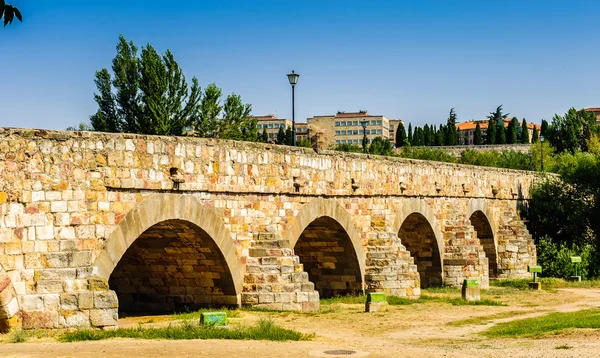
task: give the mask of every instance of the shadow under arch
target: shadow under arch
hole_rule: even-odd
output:
[[[350,214],[336,200],[319,198],[311,201],[304,205],[288,226],[284,238],[295,251],[300,258],[311,280],[322,297],[327,297],[332,295],[356,293],[363,290],[366,259],[366,255],[360,240],[360,234],[354,225]]]
[[[473,199],[470,204],[469,210],[467,214],[472,226],[474,227],[481,245],[482,245],[489,262],[489,278],[495,278],[498,274],[498,266],[497,243],[495,239],[497,230],[492,214],[488,207],[484,199]]]
[[[403,201],[401,208],[397,215],[393,228],[394,232],[397,232],[401,242],[410,252],[415,261],[420,276],[422,288],[443,284],[444,273],[443,260],[444,244],[442,234],[436,218],[426,201],[416,198],[412,198]]]
[[[154,194],[137,204],[118,224],[108,238],[93,265],[93,274],[109,280],[116,268],[128,269],[120,266],[136,265],[135,260],[130,259],[130,254],[142,255],[155,262],[160,260],[155,249],[171,242],[166,253],[178,252],[182,255],[176,260],[179,267],[175,267],[175,272],[206,271],[205,277],[210,280],[217,278],[216,272],[227,277],[228,282],[226,291],[229,297],[219,302],[214,300],[212,304],[238,305],[243,285],[244,268],[237,257],[232,239],[221,218],[211,209],[204,207],[194,196],[173,194]],[[142,287],[149,284],[160,285],[154,278],[137,275],[129,279],[137,280],[135,284]],[[194,254],[196,260],[206,260],[197,271],[193,262],[187,262],[182,259],[184,253]],[[174,296],[195,295],[206,294],[201,292],[173,292],[170,299],[176,304],[181,302]],[[195,239],[209,244],[208,248],[193,247]],[[222,264],[216,264],[215,275],[211,276],[210,265],[215,260],[220,260]],[[178,272],[178,280],[193,280]],[[194,282],[188,281],[184,290],[189,291]],[[118,266],[127,252],[127,259],[124,265]],[[207,257],[207,252],[212,253],[213,257]],[[117,271],[119,279],[123,279],[122,275]],[[185,236],[189,240],[180,240]],[[165,268],[169,259],[165,259]],[[176,247],[171,244],[177,242]]]

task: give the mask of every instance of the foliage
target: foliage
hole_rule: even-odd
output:
[[[409,123],[407,137],[407,139],[410,145],[414,145],[413,138],[413,134],[412,125],[413,124]]]
[[[590,309],[573,312],[557,312],[542,316],[499,323],[486,330],[483,334],[489,338],[500,337],[542,337],[549,334],[555,335],[566,330],[577,328],[582,329],[587,328],[600,329],[600,309]]]
[[[455,163],[456,159],[454,156],[443,151],[438,149],[426,148],[406,148],[402,150],[400,157],[406,158],[437,161]]]
[[[499,157],[500,157],[500,153],[494,150],[484,151],[479,151],[472,149],[465,149],[461,154],[460,163],[463,164],[475,165],[482,166],[495,167]]]
[[[176,325],[160,328],[141,328],[143,327],[125,329],[121,328],[114,330],[95,330],[85,329],[66,332],[59,337],[59,341],[68,342],[111,339],[116,338],[153,339],[187,340],[192,339],[233,339],[242,340],[246,339],[253,340],[290,341],[308,340],[312,338],[312,335],[306,335],[294,330],[285,329],[275,325],[272,320],[261,319],[256,325],[247,327],[223,328],[203,326],[186,322]]]
[[[546,135],[546,132],[549,126],[548,122],[544,119],[543,119],[541,123],[541,130],[540,135]]]
[[[265,143],[267,143],[269,139],[269,136],[267,132],[266,128],[264,128],[261,136],[261,141]]]
[[[284,127],[279,127],[279,129],[276,138],[276,143],[281,145],[285,144],[285,132],[283,128]]]
[[[11,5],[5,3],[5,0],[0,0],[0,21],[3,17],[4,19],[3,23],[5,28],[7,24],[12,24],[13,21],[15,17],[21,22],[22,22],[22,15],[19,10],[15,7]]]
[[[393,153],[393,149],[391,144],[389,140],[383,138],[378,136],[379,137],[374,138],[371,143],[368,149],[369,154],[382,155],[391,156]]]
[[[570,256],[580,256],[582,260],[578,270],[579,275],[585,278],[589,277],[589,269],[593,253],[593,248],[590,244],[585,244],[581,246],[574,244],[569,248],[564,242],[560,243],[553,242],[551,238],[544,236],[538,240],[536,247],[537,251],[537,261],[543,268],[542,276],[549,277],[568,278],[575,275],[575,267],[570,260]]]
[[[518,143],[517,134],[517,128],[520,128],[517,117],[513,117],[509,123],[509,125],[506,131],[506,143],[509,144],[514,144]]]
[[[520,143],[524,144],[528,144],[530,143],[529,132],[527,126],[527,122],[525,118],[524,118],[522,122],[521,130],[521,134]],[[537,129],[534,130],[537,131]]]
[[[453,107],[450,111],[447,121],[445,135],[445,145],[454,146],[452,145],[457,145],[457,139],[458,134],[456,128],[456,124],[457,116],[454,110],[454,108]]]
[[[142,48],[138,57],[138,48],[121,35],[116,48],[118,52],[112,62],[112,74],[105,68],[96,72],[95,81],[98,92],[93,96],[99,108],[90,118],[93,129],[97,131],[138,133],[164,135],[184,135],[188,129],[193,129],[196,136],[240,140],[257,141],[261,139],[258,132],[256,119],[250,117],[251,105],[243,104],[240,95],[232,94],[226,97],[224,104],[221,104],[222,91],[214,84],[210,84],[202,91],[195,76],[189,86],[183,73],[170,50],[161,55],[149,44]]]
[[[496,144],[496,123],[494,119],[490,118],[488,120],[488,124],[485,139],[485,144],[488,145],[492,145]]]
[[[397,128],[396,127],[395,138],[395,146],[397,147],[401,147],[406,145],[409,144],[407,138],[408,140],[404,124],[400,121]]]
[[[535,143],[539,141],[539,136],[538,132],[537,127],[534,127],[532,134],[532,136],[531,143]]]
[[[81,122],[75,127],[71,126],[66,128],[66,130],[71,131],[93,131],[93,129],[89,124],[82,122]]]
[[[483,143],[483,139],[481,129],[479,123],[477,123],[476,126],[474,136],[474,145],[482,145]]]
[[[596,123],[596,119],[593,113],[582,110],[577,110],[574,108],[570,108],[567,113],[563,116],[556,114],[553,118],[552,124],[549,126],[544,135],[552,145],[558,152],[567,151],[573,153],[578,150],[587,151],[587,142],[593,133],[598,133],[598,129]]]
[[[312,148],[312,147],[311,143],[309,139],[301,139],[296,143],[298,147]]]
[[[292,129],[291,127],[287,127],[285,131],[284,142],[283,144],[291,146],[292,144],[293,146],[293,134]]]
[[[347,152],[363,153],[363,148],[360,147],[356,145],[350,144],[337,144],[333,149],[333,150]]]

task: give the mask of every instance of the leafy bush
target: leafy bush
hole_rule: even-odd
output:
[[[579,275],[585,278],[589,277],[589,268],[592,257],[593,248],[589,245],[585,245],[581,247],[574,244],[570,247],[563,243],[554,243],[549,237],[545,236],[538,241],[537,246],[538,264],[542,265],[543,271],[541,276],[548,277],[555,277],[566,278],[575,275],[575,265],[571,263],[570,256],[579,256],[583,259],[579,269]]]
[[[436,161],[454,163],[457,161],[454,156],[443,151],[438,149],[422,148],[404,148],[399,156],[405,158]]]

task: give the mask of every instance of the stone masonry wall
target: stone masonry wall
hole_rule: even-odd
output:
[[[517,212],[518,203],[527,198],[530,185],[536,178],[533,173],[326,151],[317,153],[309,149],[206,139],[23,129],[0,129],[0,327],[49,328],[80,326],[109,327],[116,326],[120,299],[124,309],[140,303],[141,296],[158,292],[156,286],[163,283],[160,302],[174,309],[179,305],[210,303],[257,305],[282,309],[317,310],[319,293],[329,294],[309,280],[309,274],[293,248],[310,222],[326,216],[337,222],[347,235],[337,235],[339,247],[346,253],[334,259],[349,268],[359,267],[366,291],[378,291],[418,298],[420,279],[415,259],[398,236],[403,211],[423,213],[440,243],[440,253],[459,253],[464,264],[456,265],[456,277],[476,277],[486,281],[485,253],[469,220],[475,207],[485,213],[494,231],[499,277],[527,276],[526,265],[535,261],[535,248]],[[192,230],[175,239],[161,223],[178,219]],[[169,252],[160,262],[156,262],[157,274],[146,277],[133,269],[157,259],[158,252]],[[324,281],[345,283],[347,288],[357,288],[348,276],[340,281],[329,278]],[[148,309],[157,303],[143,298],[141,304]],[[321,263],[332,262],[331,256],[322,255]],[[154,233],[143,236],[144,231],[154,226]],[[144,246],[147,239],[151,241],[152,250]],[[183,259],[183,248],[190,250]]]

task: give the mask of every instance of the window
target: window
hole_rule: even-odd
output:
[[[339,131],[335,131],[335,135],[338,136],[340,135],[340,131],[338,130]]]
[[[336,126],[340,126],[340,122],[337,122],[336,120],[335,125]]]
[[[346,140],[342,140],[342,142],[341,140],[342,144],[346,144]]]
[[[358,132],[360,131],[356,130],[353,130],[353,135],[358,135],[359,133]]]
[[[345,121],[341,121],[343,122],[340,122],[341,127],[342,126],[346,126],[346,122]]]
[[[377,120],[377,125],[382,125],[382,121],[381,120]]]
[[[358,139],[354,139],[353,142],[354,144],[358,144],[359,140],[358,142]]]
[[[340,144],[341,141],[340,140],[336,140],[336,144]]]
[[[359,134],[361,135],[365,135],[364,134],[365,131],[361,129],[360,131],[359,129]]]
[[[391,132],[392,131],[394,130],[394,125],[392,124],[391,123],[389,128]]]
[[[376,134],[382,134],[382,130],[378,130],[377,129]]]
[[[273,128],[273,124],[268,124],[268,128]]]
[[[342,130],[341,133],[342,136],[346,135],[346,130]]]
[[[351,125],[356,126],[358,125],[358,121],[353,121],[353,124]]]
[[[366,134],[369,135],[371,134],[371,131],[370,130],[366,130]]]
[[[377,125],[377,121],[376,120],[372,120],[371,123],[371,125]]]

